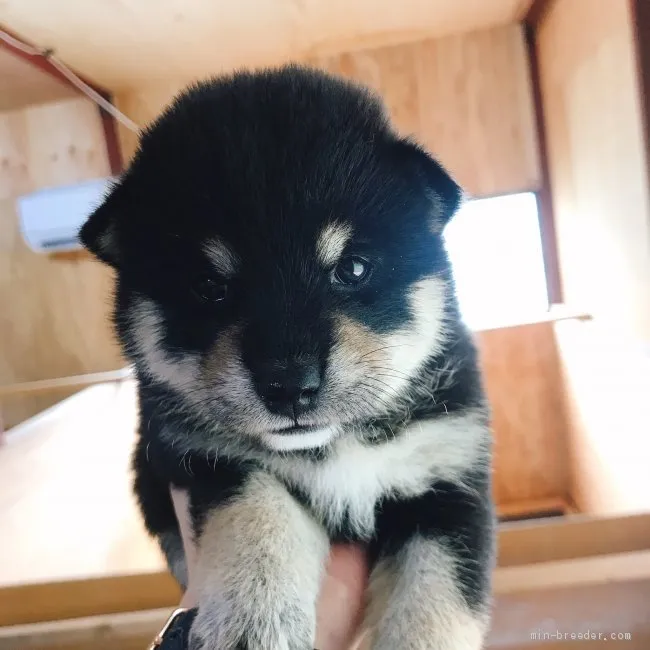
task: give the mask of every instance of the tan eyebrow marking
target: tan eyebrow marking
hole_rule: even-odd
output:
[[[217,272],[226,278],[231,277],[236,274],[240,266],[240,259],[230,246],[221,240],[216,238],[208,241],[203,245],[203,250],[214,267]]]
[[[338,261],[352,235],[352,229],[349,224],[331,223],[324,228],[320,234],[317,242],[316,251],[320,262],[327,267],[331,266]]]

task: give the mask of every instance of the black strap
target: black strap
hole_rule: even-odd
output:
[[[156,650],[188,650],[188,643],[190,630],[198,609],[194,608],[183,612],[177,615],[170,626],[163,635],[162,642],[155,646]]]
[[[196,608],[181,613],[177,616],[170,627],[166,631],[163,636],[162,642],[157,646],[157,650],[187,650],[188,646],[190,628],[197,612]]]

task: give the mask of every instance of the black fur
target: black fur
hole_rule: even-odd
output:
[[[141,387],[139,396],[141,419],[140,435],[133,459],[135,474],[135,491],[138,497],[148,530],[154,535],[177,529],[177,524],[169,490],[170,485],[190,491],[191,514],[196,534],[200,534],[205,513],[234,496],[252,470],[256,467],[254,463],[242,461],[234,462],[226,456],[220,458],[215,454],[199,454],[191,451],[177,452],[172,445],[161,442],[159,434],[163,427],[182,427],[183,423],[168,415],[162,421],[156,413],[159,408],[161,397],[156,392]]]
[[[413,499],[405,500],[386,498],[377,506],[376,534],[369,546],[370,558],[373,564],[379,559],[397,555],[409,538],[416,534],[439,541],[450,549],[453,554],[459,558],[459,584],[464,598],[472,609],[481,610],[489,595],[490,573],[484,568],[491,565],[495,550],[493,538],[485,533],[491,527],[494,516],[489,477],[486,470],[476,470],[463,477],[463,482],[470,490],[460,488],[457,484],[444,481],[435,482],[428,491]]]

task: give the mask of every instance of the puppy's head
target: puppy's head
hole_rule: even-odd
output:
[[[452,304],[449,269],[440,234],[457,207],[461,192],[439,164],[413,143],[399,138],[388,124],[380,101],[357,87],[313,71],[292,67],[258,74],[241,74],[196,86],[184,94],[144,134],[133,164],[81,230],[85,246],[117,270],[115,321],[125,352],[135,362],[141,380],[165,387],[191,412],[209,422],[212,436],[224,430],[279,450],[321,446],[351,425],[385,415],[395,409],[427,359],[442,350],[447,309]]]

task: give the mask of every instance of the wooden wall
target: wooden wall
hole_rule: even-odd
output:
[[[513,506],[513,512],[525,510],[524,501],[536,510],[535,502],[556,500],[560,502],[569,500],[568,461],[565,414],[559,361],[552,323],[541,322],[479,332],[477,338],[488,397],[491,403],[494,435],[494,458],[493,462],[494,498],[505,514]]]
[[[537,189],[540,182],[538,152],[527,54],[521,26],[510,25],[483,31],[385,48],[364,50],[335,56],[304,61],[369,85],[379,91],[384,98],[396,124],[403,133],[414,135],[439,157],[470,193],[482,196]],[[118,94],[118,106],[141,126],[147,124],[184,84],[180,82],[169,82]],[[122,133],[124,150],[127,155],[133,151],[136,140],[132,133]]]
[[[650,349],[637,341],[619,336],[595,323],[566,322],[555,325],[561,368],[561,380],[566,389],[566,425],[571,498],[582,512],[597,515],[614,515],[650,511],[650,473],[647,468],[650,454]]]
[[[640,86],[635,49],[631,7],[628,1],[601,2],[595,12],[592,0],[556,1],[540,25],[537,39],[549,162],[560,263],[565,301],[573,307],[586,310],[616,328],[622,328],[632,335],[650,341],[650,201],[645,143],[641,113]]]
[[[115,368],[121,363],[107,324],[110,280],[109,272],[93,261],[54,261],[47,256],[31,252],[23,243],[15,207],[16,196],[41,188],[68,184],[108,175],[109,171],[101,121],[95,105],[84,99],[71,99],[0,114],[0,159],[2,163],[0,182],[0,337],[2,344],[0,359],[0,385]],[[8,427],[62,398],[65,394],[7,399],[0,406],[0,411],[4,426]]]
[[[554,1],[541,23],[537,38],[550,176],[564,294],[568,305],[594,314],[594,323],[558,326],[559,353],[566,386],[572,493],[582,510],[599,514],[650,508],[650,485],[641,458],[648,458],[650,363],[650,207],[648,161],[642,121],[640,83],[634,38],[635,32],[630,2],[600,2],[595,12],[592,0]]]
[[[374,50],[369,50],[314,60],[315,64],[329,71],[364,83],[376,89],[384,98],[397,127],[405,134],[414,135],[443,161],[466,189],[474,195],[483,196],[539,189],[539,164],[528,58],[521,26],[509,25],[484,31]]]
[[[19,109],[29,105],[47,103],[78,96],[76,89],[66,85],[30,63],[14,55],[0,46],[0,111],[5,111]]]

